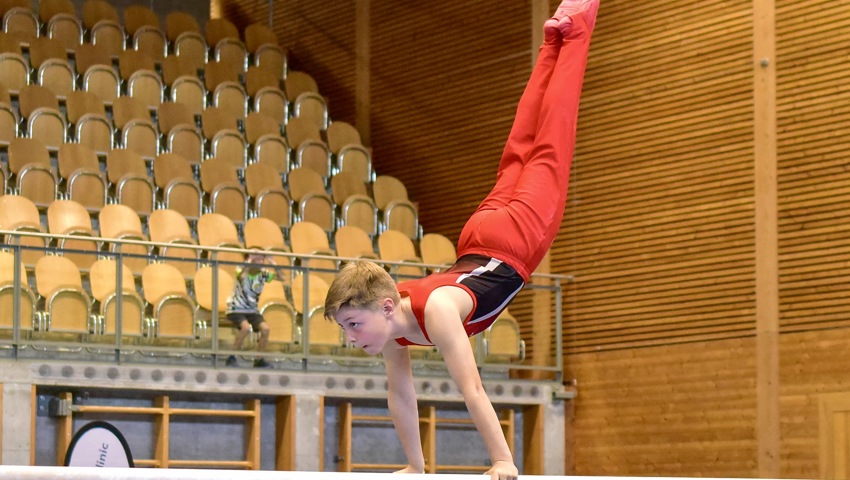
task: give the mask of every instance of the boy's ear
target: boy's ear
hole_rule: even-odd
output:
[[[386,316],[392,315],[393,312],[395,308],[395,305],[392,299],[388,298],[385,298],[382,304],[382,311]]]

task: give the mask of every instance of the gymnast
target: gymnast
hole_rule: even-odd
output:
[[[355,261],[343,267],[329,289],[325,304],[325,316],[341,325],[349,342],[372,355],[383,354],[388,382],[388,408],[409,465],[397,473],[423,473],[425,465],[420,441],[419,420],[408,345],[435,345],[441,352],[449,373],[463,395],[467,409],[488,450],[493,465],[486,474],[493,480],[517,479],[518,473],[494,409],[485,393],[468,338],[487,329],[521,289],[549,249],[559,229],[564,212],[570,167],[574,151],[579,101],[592,31],[595,23],[599,0],[563,0],[553,16],[544,23],[544,43],[517,109],[516,116],[499,165],[496,184],[466,224],[458,240],[458,261],[448,270],[396,285],[385,269],[370,261]]]

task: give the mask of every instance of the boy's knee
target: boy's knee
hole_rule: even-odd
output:
[[[264,336],[268,336],[270,332],[270,328],[269,327],[266,323],[262,323],[259,327],[260,331],[260,334]]]

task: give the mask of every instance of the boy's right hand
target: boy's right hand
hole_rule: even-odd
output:
[[[394,472],[392,473],[399,474],[420,474],[424,473],[424,469],[417,469],[409,465],[403,469]]]

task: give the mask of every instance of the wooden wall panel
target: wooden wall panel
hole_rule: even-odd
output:
[[[412,198],[419,203],[422,223],[426,231],[441,232],[456,242],[462,226],[493,185],[501,151],[511,125],[518,100],[530,72],[530,9],[526,2],[490,2],[482,0],[466,1],[436,0],[409,12],[410,6],[391,2],[371,2],[372,144],[377,173],[396,176],[404,182]]]
[[[818,408],[820,395],[850,392],[850,349],[848,345],[848,333],[846,329],[833,329],[783,334],[780,339],[781,363],[781,457],[783,478],[819,478],[819,424]]]
[[[577,474],[624,476],[661,476],[752,477],[756,475],[755,464],[756,442],[754,425],[756,416],[754,339],[748,338],[571,355],[567,365],[568,377],[577,378],[579,395],[576,401],[574,450]]]
[[[753,334],[753,269],[752,84],[750,60],[752,30],[749,5],[720,2],[602,2],[599,22],[593,40],[578,125],[578,144],[570,188],[570,202],[562,231],[553,248],[552,271],[576,275],[567,301],[570,306],[564,341],[567,353],[732,337]]]
[[[850,91],[846,87],[850,79],[847,63],[847,45],[850,40],[850,5],[838,2],[804,6],[788,1],[777,1],[777,54],[779,198],[780,244],[780,279],[781,327],[783,332],[850,326],[850,271],[846,268],[850,258],[850,224],[847,220],[847,206],[850,199],[850,172],[848,158],[850,147]]]

